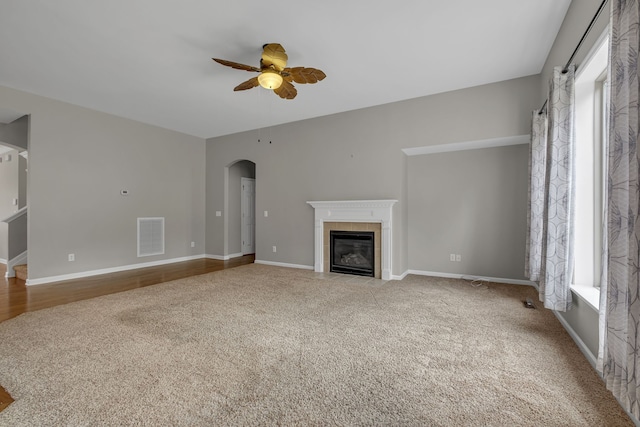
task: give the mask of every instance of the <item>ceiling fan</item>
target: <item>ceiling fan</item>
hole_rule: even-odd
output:
[[[235,87],[233,91],[238,91],[250,89],[259,85],[267,89],[273,90],[277,95],[284,99],[294,99],[298,93],[292,82],[303,84],[312,84],[322,80],[326,77],[325,73],[318,69],[306,67],[296,67],[290,68],[286,67],[288,57],[284,49],[280,44],[272,43],[263,45],[263,51],[260,63],[260,68],[216,58],[211,58],[215,61],[223,65],[236,69],[259,73],[259,75],[244,82]]]

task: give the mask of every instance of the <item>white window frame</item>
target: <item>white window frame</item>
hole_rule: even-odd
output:
[[[599,306],[599,289],[602,266],[602,221],[604,210],[604,186],[605,156],[607,95],[606,74],[608,66],[608,31],[604,31],[579,68],[576,78],[576,216],[574,242],[575,261],[574,266],[574,282],[571,288],[580,297],[597,310]]]

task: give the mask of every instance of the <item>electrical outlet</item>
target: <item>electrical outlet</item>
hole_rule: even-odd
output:
[[[461,262],[461,256],[460,254],[456,254],[455,261],[457,262]]]
[[[264,213],[264,217],[268,217],[268,211],[265,210]],[[275,253],[275,250],[274,251]]]
[[[273,246],[272,249],[273,253],[274,252],[278,251],[276,250],[276,246]]]
[[[192,241],[191,244],[191,248],[194,248],[195,246],[195,242]]]
[[[455,262],[456,258],[456,255],[454,254],[450,254],[450,260],[451,262]]]
[[[75,254],[71,253],[73,254],[68,254],[68,261],[71,262],[75,261]]]

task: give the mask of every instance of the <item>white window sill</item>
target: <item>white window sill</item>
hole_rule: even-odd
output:
[[[598,312],[599,310],[600,293],[600,289],[596,287],[592,286],[582,285],[572,285],[571,290],[582,300]]]

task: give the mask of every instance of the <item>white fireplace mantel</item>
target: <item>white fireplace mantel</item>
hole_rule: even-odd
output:
[[[391,262],[392,258],[392,243],[391,239],[392,221],[392,207],[398,200],[349,200],[345,201],[307,201],[315,210],[314,271],[319,272],[324,272],[323,246],[324,232],[324,222],[358,222],[381,223],[381,275],[383,280],[390,280],[392,276]]]

